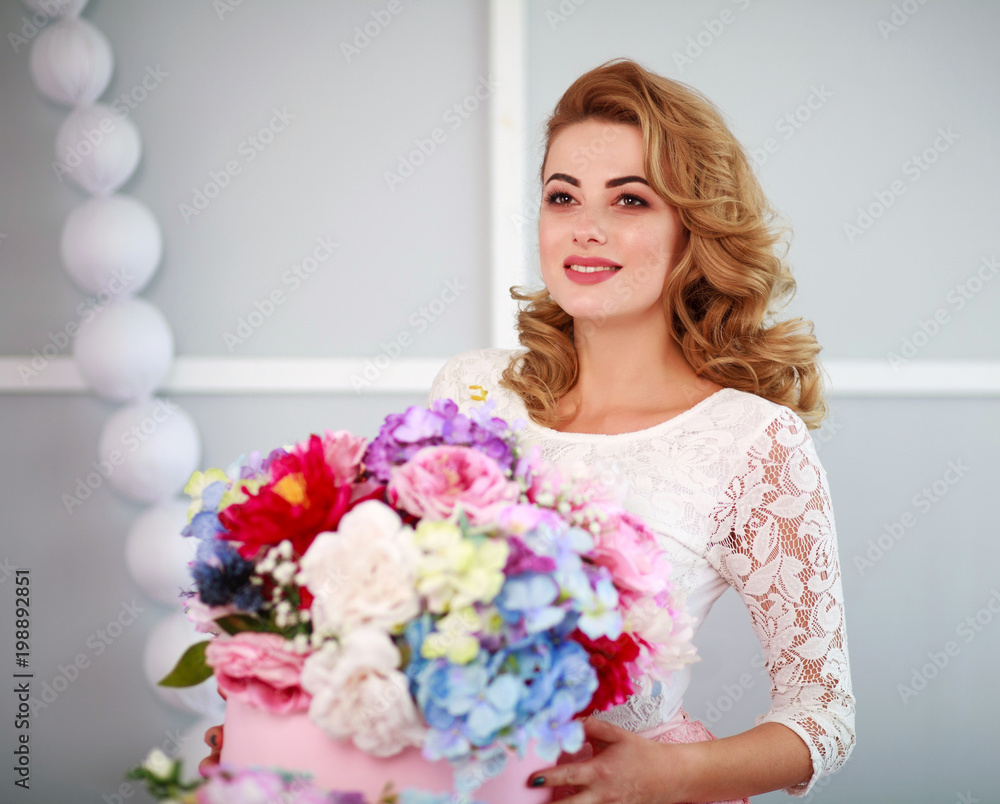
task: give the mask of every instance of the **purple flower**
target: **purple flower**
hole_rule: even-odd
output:
[[[551,573],[556,570],[556,563],[553,558],[539,555],[533,551],[519,538],[511,535],[507,540],[509,551],[507,562],[503,573],[508,577],[519,575],[526,572]]]
[[[381,482],[389,482],[392,468],[408,461],[421,449],[428,446],[463,446],[473,448],[494,460],[505,473],[511,469],[514,459],[514,442],[511,427],[502,419],[488,416],[488,410],[478,409],[472,412],[471,417],[460,413],[457,405],[451,399],[438,399],[433,402],[430,410],[414,405],[401,414],[391,414],[386,417],[377,437],[369,444],[364,460],[365,467]]]

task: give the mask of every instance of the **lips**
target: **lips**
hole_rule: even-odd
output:
[[[605,281],[611,278],[620,270],[622,266],[610,260],[602,258],[573,255],[567,258],[564,263],[565,275],[573,282],[579,284],[594,284]]]
[[[582,271],[583,272],[592,272],[587,269],[620,269],[621,265],[613,261],[607,259],[596,257],[588,257],[573,255],[564,260],[564,267]]]

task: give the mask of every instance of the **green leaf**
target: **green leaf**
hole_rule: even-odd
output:
[[[227,634],[232,635],[241,632],[271,632],[275,630],[265,621],[253,616],[242,614],[234,614],[216,619],[215,623],[224,630]]]
[[[194,686],[211,677],[213,673],[212,669],[205,660],[205,650],[210,640],[204,640],[193,645],[188,648],[168,675],[159,682],[159,686],[172,687],[185,687]]]

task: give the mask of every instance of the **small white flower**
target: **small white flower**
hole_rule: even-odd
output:
[[[272,575],[277,583],[284,585],[289,583],[297,573],[297,569],[295,564],[291,562],[285,562],[280,565],[273,571]]]
[[[293,554],[291,540],[283,540],[278,546],[277,548],[279,555],[286,559],[290,560]]]
[[[275,567],[275,562],[270,553],[270,551],[265,558],[259,562],[256,568],[259,573],[269,573],[273,571]]]
[[[173,762],[160,748],[154,748],[149,754],[144,761],[142,767],[158,779],[165,780],[170,776],[174,766]]]

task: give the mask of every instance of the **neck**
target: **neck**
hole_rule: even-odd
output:
[[[593,412],[659,406],[666,400],[678,405],[688,399],[688,407],[718,387],[699,378],[685,358],[679,344],[671,336],[665,317],[660,311],[654,310],[646,317],[622,322],[610,320],[600,323],[585,321],[576,322],[574,336],[579,364],[579,377],[572,403],[580,409]]]

